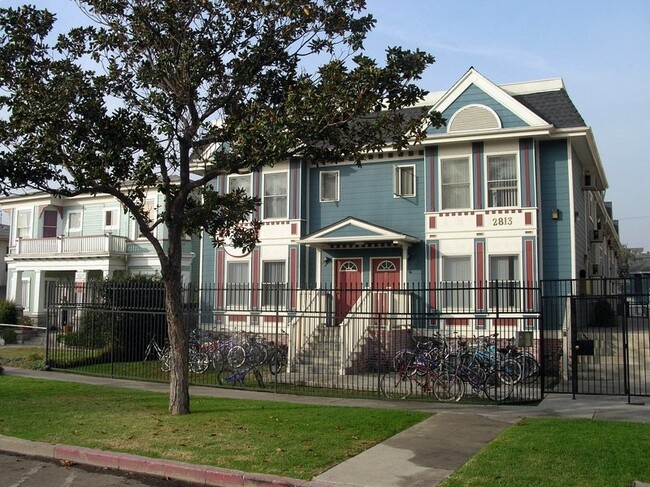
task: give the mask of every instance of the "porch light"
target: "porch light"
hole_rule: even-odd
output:
[[[551,219],[554,220],[559,220],[561,216],[561,211],[557,208],[555,208],[551,210]]]

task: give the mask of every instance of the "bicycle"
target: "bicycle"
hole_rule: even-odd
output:
[[[155,359],[160,362],[161,370],[164,372],[169,372],[170,368],[170,362],[169,358],[170,352],[169,346],[166,342],[163,348],[158,344],[153,335],[152,334],[145,350],[143,361],[144,362],[148,360],[150,356],[153,357],[155,353]]]

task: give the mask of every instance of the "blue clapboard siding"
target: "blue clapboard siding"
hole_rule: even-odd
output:
[[[585,206],[585,201],[583,195],[582,185],[583,177],[583,171],[582,164],[574,150],[572,156],[573,166],[573,194],[578,196],[574,198],[574,213],[579,216],[575,220],[575,229],[576,277],[580,276],[580,270],[588,271],[585,267],[583,256],[590,245],[590,241],[586,232],[588,218]]]
[[[571,221],[573,212],[570,200],[569,169],[567,146],[567,140],[540,142],[540,208],[542,228],[543,279],[572,279],[572,258],[573,252],[571,244]],[[554,207],[561,211],[561,218],[557,220],[551,220],[551,211]]]
[[[499,117],[503,128],[525,127],[527,124],[512,112],[496,101],[475,85],[471,84],[442,114],[448,122],[458,110],[468,105],[484,105],[494,110]],[[431,135],[436,134],[442,134],[447,132],[447,127],[443,127],[438,129],[431,127],[426,132]]]
[[[423,158],[364,163],[362,167],[351,165],[328,166],[317,168],[312,168],[310,172],[309,191],[310,199],[309,234],[351,216],[402,233],[424,238],[424,169]],[[414,165],[416,169],[416,197],[394,197],[393,192],[394,188],[393,176],[396,165]],[[320,202],[320,171],[340,170],[340,200],[336,202]]]

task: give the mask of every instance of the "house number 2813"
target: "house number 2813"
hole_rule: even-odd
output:
[[[512,225],[513,221],[512,217],[494,217],[496,218],[492,218],[492,225],[495,226],[505,226]]]

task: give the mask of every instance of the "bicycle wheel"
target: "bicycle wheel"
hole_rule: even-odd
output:
[[[213,353],[212,357],[211,361],[214,369],[218,376],[225,366],[225,360],[223,354],[221,350],[217,350]]]
[[[268,359],[270,372],[274,375],[278,374],[284,367],[286,364],[286,357],[284,353],[276,349],[277,350],[272,350],[270,354]]]
[[[410,396],[412,389],[412,383],[410,377],[407,375],[394,372],[388,372],[382,376],[380,383],[380,389],[384,396],[391,399],[405,399]]]
[[[432,387],[433,389],[433,393],[436,399],[441,402],[458,402],[464,396],[464,384],[457,374],[446,372],[439,375],[435,380]]]
[[[163,351],[163,352],[160,359],[160,366],[162,371],[165,372],[169,372],[171,368],[171,353],[169,348],[168,348]]]
[[[501,402],[510,397],[514,389],[514,379],[510,377],[510,380],[503,380],[503,376],[508,374],[502,371],[490,371],[485,378],[483,389],[489,400],[496,402]]]
[[[529,355],[520,355],[517,359],[521,366],[522,370],[522,383],[529,384],[534,382],[538,379],[540,369],[539,364],[533,356]]]
[[[227,354],[226,359],[228,364],[233,368],[238,368],[242,366],[246,360],[246,353],[243,347],[239,345],[234,345],[236,346],[231,347]]]
[[[259,344],[255,344],[250,347],[246,353],[246,359],[250,365],[256,367],[261,365],[267,360],[268,354],[267,348]]]
[[[198,373],[204,373],[208,368],[210,364],[210,360],[208,355],[204,352],[191,352],[189,359],[189,368],[191,372]]]
[[[256,380],[258,385],[260,388],[264,388],[265,387],[262,374],[260,370],[258,368],[254,368],[253,370],[254,376]]]
[[[500,364],[499,373],[502,381],[506,382],[510,382],[512,384],[518,383],[522,378],[522,369],[520,363],[512,359],[507,359]]]

